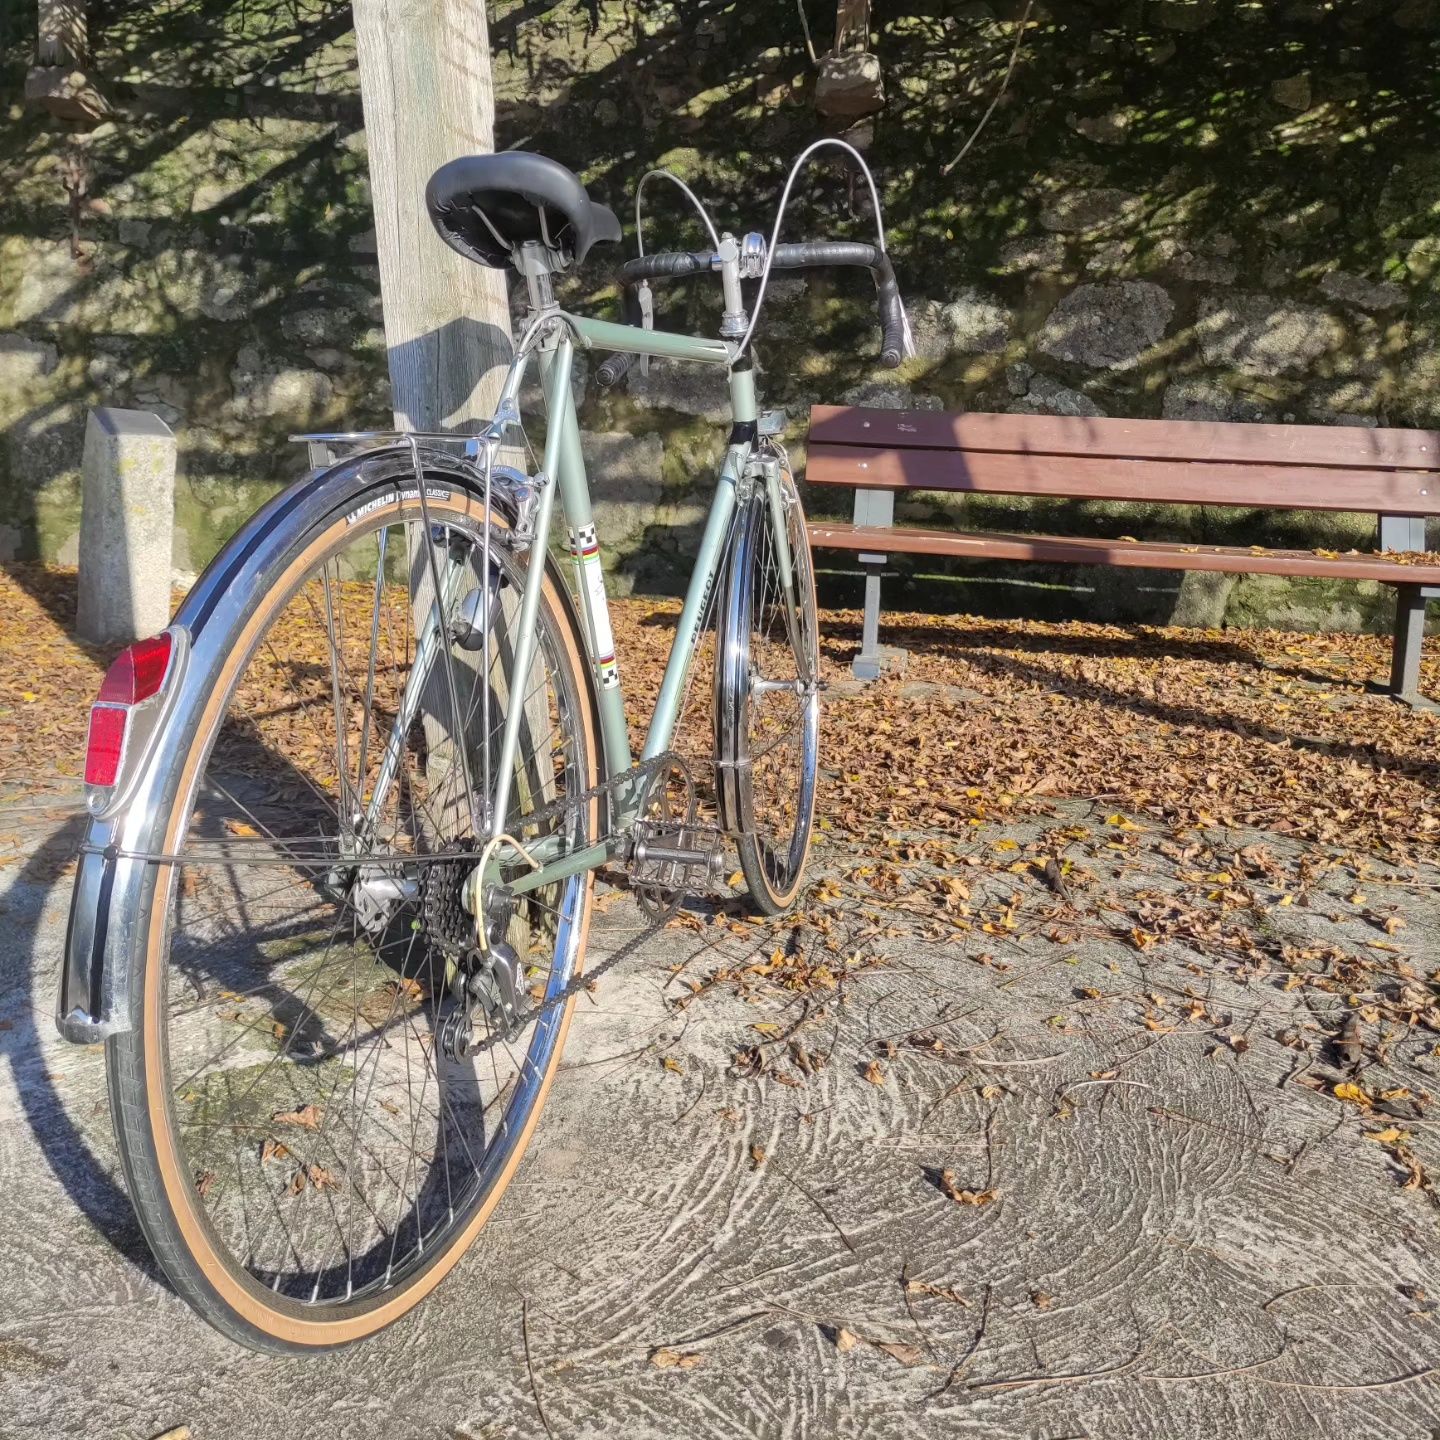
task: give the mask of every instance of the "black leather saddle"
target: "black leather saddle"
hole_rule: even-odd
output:
[[[594,242],[621,240],[621,225],[610,209],[591,200],[579,179],[560,163],[532,152],[509,151],[496,154],[462,157],[443,165],[430,179],[426,193],[427,209],[440,237],[457,252],[481,264],[497,269],[510,265],[513,251],[534,240],[577,261],[582,260]]]

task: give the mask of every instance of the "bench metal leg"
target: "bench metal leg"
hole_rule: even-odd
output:
[[[856,679],[869,680],[877,678],[885,668],[879,645],[879,627],[882,574],[886,556],[863,554],[859,558],[865,570],[865,598],[861,649],[852,665],[852,673]]]
[[[1392,698],[1413,705],[1427,704],[1419,692],[1419,670],[1426,618],[1426,602],[1420,585],[1401,585],[1396,587],[1396,613],[1393,644],[1391,677],[1388,692]]]
[[[1436,708],[1419,693],[1419,668],[1424,635],[1427,603],[1422,586],[1411,584],[1396,585],[1396,609],[1390,682],[1383,692],[1395,700],[1419,708]],[[1423,552],[1426,548],[1426,520],[1424,516],[1381,514],[1378,519],[1378,537],[1381,550],[1389,552]],[[1381,690],[1377,684],[1371,690]]]
[[[852,664],[852,675],[861,680],[875,679],[903,655],[899,650],[879,645],[879,630],[882,574],[888,558],[886,554],[860,553],[858,559],[865,572],[865,601],[861,651]],[[890,528],[893,523],[894,491],[859,489],[855,493],[854,520],[857,526]]]

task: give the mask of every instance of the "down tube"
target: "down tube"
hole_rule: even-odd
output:
[[[710,509],[643,752],[641,758],[647,760],[669,748],[677,725],[682,695],[721,566],[736,505],[737,482],[749,459],[750,445],[747,441],[730,445],[719,475],[719,481]]]

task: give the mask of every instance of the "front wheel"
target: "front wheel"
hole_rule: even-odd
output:
[[[799,891],[812,833],[819,741],[818,644],[814,576],[801,503],[788,467],[781,466],[772,482],[758,483],[737,517],[722,597],[716,657],[716,749],[723,822],[735,838],[748,892],[762,913],[777,914],[790,907]]]

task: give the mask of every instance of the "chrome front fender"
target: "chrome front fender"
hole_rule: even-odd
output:
[[[273,498],[244,525],[197,580],[172,621],[188,637],[188,659],[150,746],[149,760],[120,807],[103,818],[91,817],[82,841],[71,903],[57,1008],[57,1027],[66,1040],[87,1045],[134,1028],[133,987],[155,886],[165,861],[146,857],[159,854],[198,719],[228,656],[227,642],[248,613],[263,599],[259,580],[317,526],[379,486],[404,484],[414,476],[417,457],[427,482],[455,485],[483,503],[486,477],[473,461],[429,447],[400,444],[358,454],[311,472]],[[496,466],[490,479],[494,511],[514,528],[526,500],[523,478]]]

